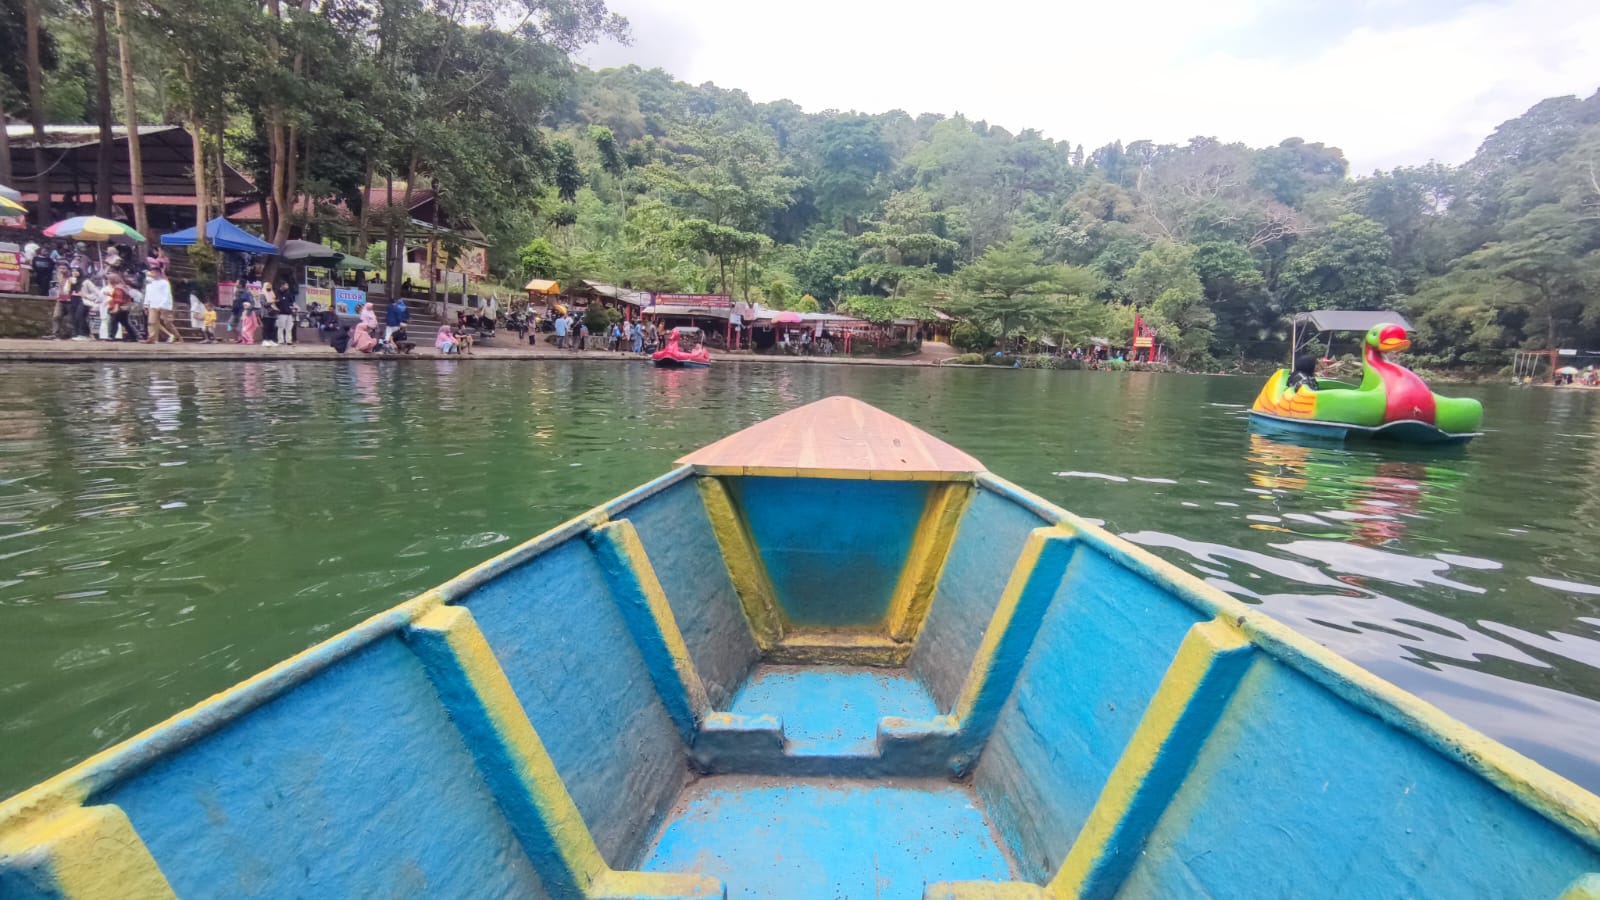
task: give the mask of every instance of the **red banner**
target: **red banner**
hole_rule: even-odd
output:
[[[26,271],[22,263],[21,254],[15,251],[0,251],[0,292],[18,293],[22,290],[26,275]],[[35,293],[47,293],[50,289],[51,285],[45,285]]]

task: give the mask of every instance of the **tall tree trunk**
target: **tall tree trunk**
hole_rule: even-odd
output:
[[[186,128],[191,138],[193,162],[194,198],[197,229],[197,243],[203,242],[205,237],[205,224],[209,219],[209,201],[206,171],[207,151],[202,117],[197,110],[195,99],[191,96]],[[185,81],[189,84],[194,84],[192,64],[186,61],[183,65]]]
[[[42,66],[40,56],[41,0],[24,0],[26,41],[26,76],[29,99],[29,116],[34,138],[33,156],[35,171],[35,189],[38,196],[37,210],[40,221],[47,222],[52,218],[52,206],[44,145],[44,118],[42,88]]]
[[[113,168],[114,142],[112,132],[113,111],[109,79],[109,47],[104,0],[89,0],[94,30],[93,60],[96,96],[96,116],[99,138],[96,169],[95,214],[108,218],[112,213],[113,195],[112,172]]]
[[[372,199],[372,182],[374,174],[374,159],[370,152],[366,156],[362,186],[363,202],[358,216],[356,237],[354,249],[357,255],[365,256],[369,246],[370,211]]]
[[[385,238],[386,292],[391,302],[400,295],[403,270],[404,248],[397,229],[397,222],[393,207],[394,181],[393,174],[389,172],[386,176]]]
[[[144,199],[144,187],[133,70],[123,0],[114,0],[114,11],[116,23],[121,75],[128,134],[131,192],[133,200],[135,219],[135,229],[148,239],[149,224]]]
[[[0,92],[0,183],[9,186],[13,186],[13,173],[11,164],[9,139],[4,125],[8,120],[5,108],[3,92]]]

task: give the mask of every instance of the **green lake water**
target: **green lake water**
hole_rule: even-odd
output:
[[[663,472],[684,452],[778,412],[833,393],[857,396],[955,443],[1004,476],[1143,545],[1585,785],[1600,789],[1600,393],[1483,387],[1456,390],[1484,399],[1490,433],[1458,453],[1312,449],[1249,435],[1243,412],[1259,386],[1255,379],[1026,371],[720,363],[710,371],[658,372],[638,363],[353,362],[0,365],[0,797],[8,795],[447,577]]]

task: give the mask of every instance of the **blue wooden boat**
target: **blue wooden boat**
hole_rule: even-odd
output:
[[[0,897],[316,897],[801,898],[1334,897],[1595,898],[1600,892],[1600,799],[1187,574],[989,473],[972,457],[862,403],[835,397],[780,416],[684,457],[680,468],[323,643],[0,805]]]

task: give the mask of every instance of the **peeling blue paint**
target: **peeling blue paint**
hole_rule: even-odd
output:
[[[1029,510],[988,491],[979,490],[964,515],[947,558],[925,623],[910,657],[909,667],[929,688],[941,712],[949,712],[959,694],[993,612],[1032,529],[1050,524]]]
[[[922,719],[937,715],[934,705],[925,688],[903,671],[887,670],[777,666],[760,668],[736,697],[731,711],[750,716],[773,714],[782,719],[789,754],[805,756],[857,756],[874,754],[879,720],[886,715]]]
[[[1002,834],[1016,850],[1021,870],[1031,880],[1045,882],[1059,867],[1189,628],[1203,619],[1191,607],[1142,580],[1089,547],[1077,549],[1041,625],[1030,654],[975,771],[974,782]]]
[[[1555,898],[1579,872],[1600,870],[1600,857],[1552,824],[1415,739],[1346,704],[1309,679],[1275,661],[1263,658],[1252,665],[1182,788],[1175,795],[1120,894],[1125,897],[1171,897],[1179,885],[1193,893],[1260,898],[1307,896],[1387,897],[1424,895],[1469,898]]]
[[[1005,880],[1011,877],[1009,863],[970,793],[957,786],[935,782],[766,782],[713,778],[692,786],[664,828],[644,866],[647,871],[697,871],[723,879],[730,898],[817,900],[824,898],[882,898],[886,900],[921,900],[925,884],[950,880]]]
[[[758,651],[726,567],[720,564],[721,552],[694,480],[686,478],[628,508],[624,516],[633,523],[665,593],[703,683],[713,709],[723,710],[757,661]]]
[[[416,656],[395,636],[368,647],[230,726],[164,759],[97,799],[122,806],[179,897],[423,896],[427,895],[542,896],[544,891]]]
[[[634,859],[687,777],[684,746],[655,689],[643,659],[610,593],[594,552],[582,538],[571,539],[476,589],[463,600],[482,630],[605,857],[612,866],[626,869]]]
[[[926,483],[805,478],[745,477],[730,480],[783,614],[791,622],[804,628],[863,627],[877,625],[884,619],[926,503]]]

